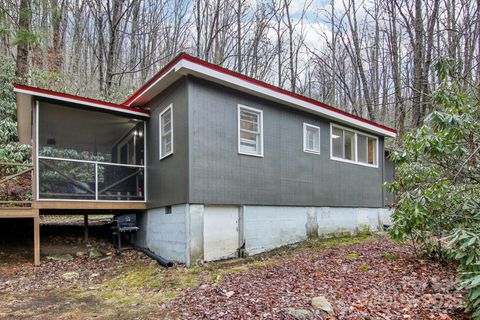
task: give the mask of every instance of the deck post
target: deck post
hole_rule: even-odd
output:
[[[85,243],[88,243],[89,239],[89,232],[88,227],[89,225],[88,214],[84,214],[84,239]]]
[[[36,266],[40,266],[40,218],[37,214],[37,216],[33,218],[34,228],[34,265]]]

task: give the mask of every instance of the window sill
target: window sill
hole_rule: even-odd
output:
[[[356,165],[368,167],[373,168],[378,168],[378,165],[374,165],[366,163],[359,162],[355,161],[349,160],[344,159],[332,156],[331,155],[330,159],[336,161],[353,164]]]
[[[173,151],[159,158],[159,160],[162,160],[172,155],[173,155]]]
[[[304,149],[303,152],[313,154],[320,155],[320,151],[316,151],[312,150]]]
[[[238,154],[243,155],[245,155],[250,156],[263,158],[264,156],[263,154],[259,154],[251,153],[246,152],[238,151]]]

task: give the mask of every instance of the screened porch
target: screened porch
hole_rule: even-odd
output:
[[[37,200],[64,201],[96,201],[100,202],[111,201],[145,202],[145,122],[132,116],[103,111],[98,111],[76,106],[59,105],[41,101],[36,109],[37,125],[36,158]]]

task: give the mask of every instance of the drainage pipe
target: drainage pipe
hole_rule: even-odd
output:
[[[168,268],[173,267],[173,263],[170,261],[156,254],[147,248],[140,247],[136,246],[134,246],[135,249],[142,252],[148,256],[149,257],[157,261],[159,264]]]

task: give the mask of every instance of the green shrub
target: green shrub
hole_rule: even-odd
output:
[[[18,141],[16,117],[16,107],[15,94],[13,91],[13,84],[16,80],[15,75],[15,65],[7,58],[0,55],[0,162],[17,163],[30,163],[31,147],[28,145],[20,144]],[[31,200],[31,183],[29,174],[25,174],[9,180],[7,183],[0,184],[0,200]],[[26,169],[25,167],[13,166],[6,166],[2,165],[0,168],[0,179]]]
[[[478,236],[480,229],[480,204],[478,200],[480,195],[480,116],[479,99],[475,88],[468,90],[458,84],[455,78],[457,65],[449,61],[441,60],[434,64],[442,84],[432,95],[432,107],[434,111],[429,114],[420,128],[404,136],[402,148],[392,154],[391,158],[396,164],[396,180],[387,187],[397,195],[396,209],[392,216],[393,225],[389,232],[396,241],[407,241],[412,244],[418,253],[439,259],[454,259],[459,261],[460,285],[469,290],[467,307],[472,310],[475,319],[480,319],[480,248]]]

